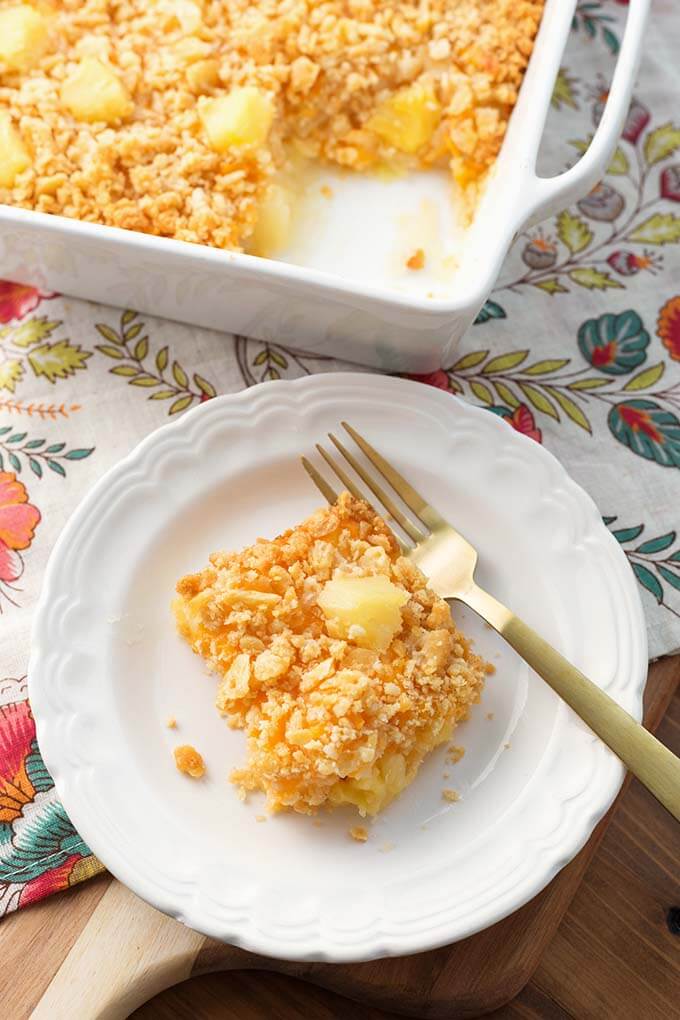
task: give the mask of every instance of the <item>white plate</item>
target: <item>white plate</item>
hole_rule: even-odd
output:
[[[433,753],[410,788],[373,824],[368,844],[358,844],[347,835],[357,816],[349,811],[323,817],[321,828],[302,815],[281,815],[258,825],[259,798],[241,804],[225,776],[245,756],[244,735],[228,729],[213,706],[215,682],[176,635],[169,607],[177,577],[203,565],[210,550],[240,547],[261,535],[273,536],[314,509],[321,502],[297,460],[344,417],[365,433],[480,550],[479,581],[516,610],[639,719],[646,666],[645,630],[637,590],[624,555],[601,521],[595,506],[549,453],[490,414],[421,384],[368,375],[336,374],[262,385],[233,396],[214,399],[154,433],[100,481],[70,520],[52,554],[35,623],[29,677],[41,749],[72,822],[107,867],[144,899],[202,932],[260,953],[286,958],[348,961],[415,952],[463,938],[497,921],[538,893],[577,852],[613,799],[623,778],[622,766],[529,669],[471,614],[456,613],[482,653],[498,666],[470,720],[455,735],[467,754],[444,781],[444,750]],[[175,771],[171,748],[187,741],[203,751],[209,772],[204,782],[192,782]],[[441,799],[444,785],[460,791],[455,805]],[[164,725],[171,714],[179,720],[175,732]]]

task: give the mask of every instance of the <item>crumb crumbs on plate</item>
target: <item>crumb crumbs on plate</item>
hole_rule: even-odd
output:
[[[428,827],[427,824],[421,824],[420,829],[423,831],[427,831]]]
[[[446,759],[449,764],[457,764],[463,757],[465,753],[465,748],[452,744],[448,748],[446,756]]]
[[[267,817],[266,815],[258,814],[255,819],[257,823],[265,822],[267,821]]]
[[[504,743],[504,749],[509,749],[511,748],[511,744],[509,741]]]
[[[313,821],[313,825],[318,828],[322,827],[322,823],[320,819],[316,818]]]
[[[202,778],[206,771],[205,763],[200,753],[192,745],[180,745],[173,750],[177,770],[195,779]]]
[[[448,771],[444,771],[442,775],[442,776],[444,780],[448,780],[450,778],[450,774]]]
[[[396,844],[395,843],[387,841],[380,846],[379,851],[383,853],[387,853],[395,849]]]
[[[359,825],[352,827],[349,831],[349,836],[356,841],[364,843],[368,840],[368,831],[365,826]]]
[[[414,271],[423,269],[425,265],[425,253],[422,248],[418,248],[406,261],[406,267],[409,269]]]
[[[494,716],[494,713],[492,712],[488,712],[486,715],[486,719],[490,721],[493,720]]]
[[[177,721],[175,716],[170,716],[167,720],[166,724],[167,728],[172,729],[177,729]]]
[[[329,199],[333,197],[333,190],[328,184],[323,184],[320,189],[321,194],[326,198]]]
[[[442,795],[444,799],[450,802],[454,803],[460,800],[458,792],[450,788],[446,788],[442,790]]]
[[[486,674],[490,676],[496,674],[496,666],[489,662],[485,663],[485,670]],[[498,658],[500,656],[495,656]]]

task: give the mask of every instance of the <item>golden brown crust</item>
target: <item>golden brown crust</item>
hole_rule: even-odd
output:
[[[262,540],[237,554],[215,553],[207,570],[180,581],[174,607],[179,631],[221,679],[216,704],[231,726],[247,730],[249,763],[232,776],[245,789],[264,789],[271,809],[287,807],[312,814],[319,806],[349,801],[370,814],[381,807],[413,778],[424,755],[445,739],[481,692],[486,667],[454,625],[448,606],[428,589],[422,573],[401,554],[390,529],[367,505],[344,492],[333,507],[324,508],[273,541]],[[385,575],[410,596],[402,611],[402,627],[385,650],[378,652],[330,636],[317,599],[325,583],[333,577]]]
[[[285,145],[306,156],[357,169],[405,160],[366,126],[377,105],[408,84],[421,83],[432,89],[443,112],[439,127],[410,164],[447,163],[462,186],[477,182],[497,156],[542,14],[543,0],[432,0],[427,4],[389,0],[194,0],[66,0],[52,5],[46,0],[40,6],[49,12],[50,46],[29,71],[0,73],[0,109],[8,109],[32,157],[32,166],[19,175],[13,188],[0,189],[0,202],[219,247],[238,249],[253,230],[260,202],[274,174],[286,161]],[[200,96],[218,96],[241,84],[254,84],[274,96],[277,114],[267,146],[218,154],[207,145],[197,109]],[[132,117],[114,125],[79,123],[64,109],[59,97],[62,83],[86,53],[111,65],[135,103]],[[199,17],[197,26],[190,26],[192,7]]]

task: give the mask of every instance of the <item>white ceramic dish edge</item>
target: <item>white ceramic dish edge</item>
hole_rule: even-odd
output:
[[[650,0],[631,0],[624,36],[606,108],[588,151],[574,167],[553,179],[539,178],[535,172],[536,157],[555,79],[577,0],[547,0],[542,24],[504,144],[466,242],[464,265],[448,298],[437,301],[401,295],[383,287],[341,279],[312,269],[0,205],[0,277],[50,288],[80,297],[212,328],[269,339],[394,371],[428,372],[440,366],[474,318],[491,289],[515,233],[525,225],[551,215],[588,191],[603,175],[620,133],[634,82]]]
[[[550,792],[550,806],[558,804],[559,818],[548,832],[530,831],[533,823],[527,818],[522,874],[502,899],[491,897],[453,926],[446,910],[401,930],[378,921],[336,939],[311,922],[282,936],[253,929],[246,910],[219,907],[196,878],[164,881],[155,869],[144,868],[126,856],[124,839],[109,839],[108,827],[92,808],[97,804],[96,766],[81,757],[73,725],[78,706],[69,699],[69,675],[74,657],[63,627],[72,624],[79,602],[58,594],[74,564],[75,539],[98,500],[114,496],[130,479],[147,477],[151,451],[178,449],[205,429],[209,417],[228,416],[236,422],[248,411],[251,424],[260,409],[277,399],[289,412],[306,400],[311,379],[292,383],[268,383],[228,398],[219,398],[155,432],[101,479],[65,527],[51,558],[34,624],[29,683],[41,748],[65,806],[88,843],[115,875],[155,906],[207,934],[260,953],[283,958],[345,962],[416,952],[471,935],[516,909],[538,892],[577,853],[618,792],[624,769],[602,745],[592,740],[592,767],[588,787],[577,791],[560,786],[559,773]],[[604,535],[600,516],[590,498],[569,479],[551,454],[514,433],[487,412],[465,406],[476,427],[489,432],[491,441],[538,458],[550,499],[572,508],[579,544],[593,540],[606,550],[608,587],[624,616],[619,634],[624,662],[611,691],[640,719],[647,660],[645,629],[640,600],[625,557],[613,537]],[[320,395],[334,385],[346,384],[354,389],[370,385],[365,376],[344,374],[314,379]],[[429,399],[443,409],[452,397],[432,391]],[[413,385],[399,380],[382,380],[391,388],[408,390]]]

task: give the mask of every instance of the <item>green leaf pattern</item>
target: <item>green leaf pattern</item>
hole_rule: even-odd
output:
[[[46,445],[46,438],[27,438],[28,434],[24,431],[13,431],[12,426],[4,426],[0,431],[0,471],[7,469],[4,460],[19,475],[27,466],[37,478],[42,478],[44,467],[61,477],[66,477],[66,467],[63,461],[79,461],[87,458],[94,452],[94,447],[74,448],[67,450],[64,442]]]
[[[16,394],[20,385],[26,382],[55,384],[61,380],[69,379],[86,368],[92,353],[67,338],[51,340],[52,335],[63,325],[59,320],[50,321],[43,315],[30,319],[7,325],[0,329],[0,396],[4,393]]]
[[[568,210],[564,210],[557,218],[556,222],[558,238],[569,250],[573,254],[583,251],[589,245],[593,238],[593,232],[581,217],[573,214]]]
[[[180,413],[195,404],[217,396],[213,383],[195,373],[192,381],[179,360],[174,359],[169,373],[168,368],[170,358],[168,346],[163,346],[151,357],[151,344],[149,335],[140,336],[145,327],[135,311],[128,309],[121,314],[118,329],[109,323],[97,323],[96,330],[107,343],[95,345],[95,349],[102,355],[119,363],[110,368],[111,374],[125,378],[129,385],[154,392],[148,394],[147,399],[157,401],[172,401],[167,409],[170,416]]]
[[[617,521],[617,517],[608,517],[603,519],[623,549],[639,583],[658,603],[676,616],[680,614],[668,600],[671,591],[680,591],[680,547],[677,534],[674,530],[645,540],[637,544],[647,527],[643,524],[621,528],[612,527]]]

